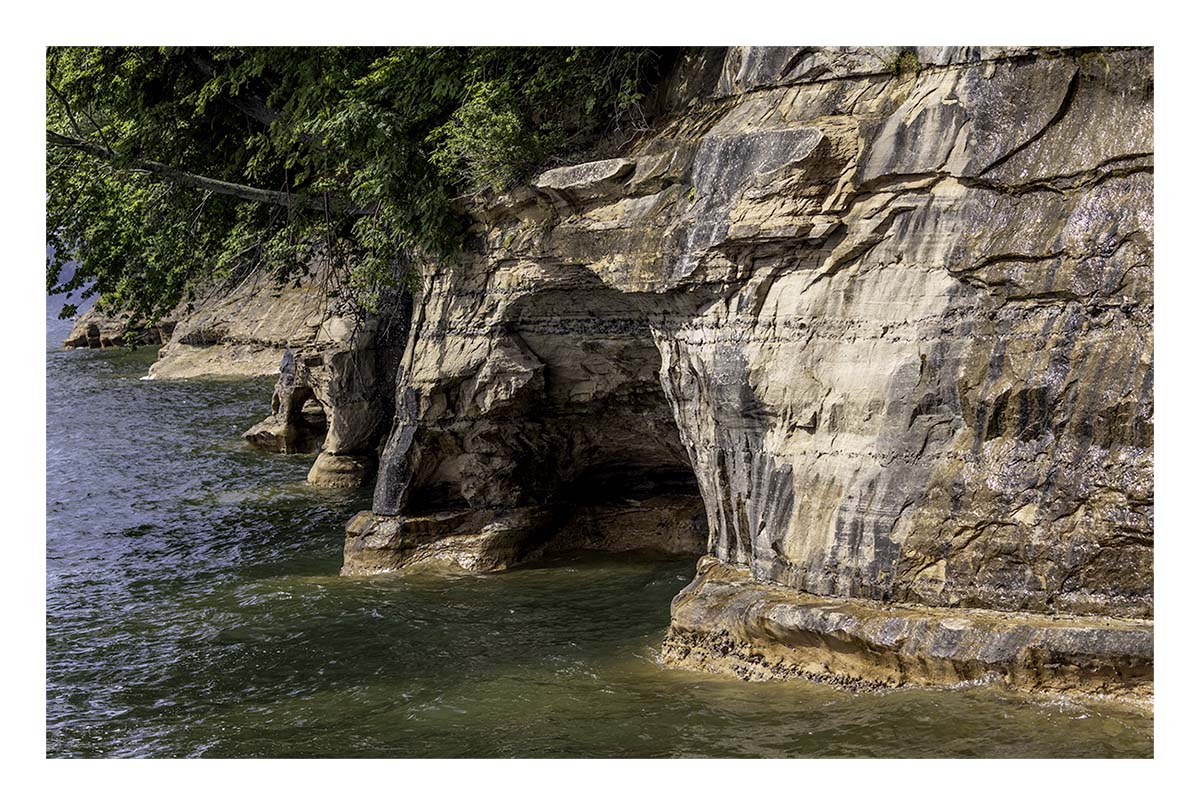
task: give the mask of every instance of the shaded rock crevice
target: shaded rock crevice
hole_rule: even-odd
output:
[[[1149,618],[1153,613],[1153,54],[1145,49],[917,48],[921,72],[890,77],[870,48],[733,48],[685,53],[656,99],[662,114],[650,131],[609,160],[551,169],[528,185],[473,202],[471,243],[460,261],[424,266],[409,341],[396,376],[396,408],[372,507],[348,529],[344,573],[369,573],[443,562],[478,571],[506,567],[602,526],[577,519],[634,524],[633,512],[686,492],[703,503],[707,554],[745,570],[754,582],[808,596],[1033,616]],[[1011,639],[1036,652],[1044,635],[1033,629]]]

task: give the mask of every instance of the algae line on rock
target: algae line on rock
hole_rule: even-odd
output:
[[[1152,689],[1153,427],[1153,61],[1148,49],[946,48],[912,50],[918,70],[893,70],[870,48],[690,48],[672,56],[645,101],[645,122],[521,183],[482,189],[459,202],[467,235],[458,255],[414,260],[412,293],[366,317],[404,335],[381,344],[370,326],[331,325],[324,310],[301,338],[234,336],[235,326],[176,328],[165,351],[263,349],[273,366],[285,344],[295,352],[277,388],[273,417],[253,438],[285,451],[318,439],[324,419],[326,456],[352,456],[331,475],[362,481],[383,438],[373,505],[348,523],[343,574],[358,575],[431,565],[493,571],[572,547],[704,554],[696,580],[676,598],[663,657],[671,663],[755,678],[792,675],[887,685],[997,679],[1019,688],[1147,697]]]

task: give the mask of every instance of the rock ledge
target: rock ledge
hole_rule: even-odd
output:
[[[896,607],[873,601],[817,597],[751,579],[748,571],[707,556],[699,560],[697,578],[673,600],[671,626],[662,651],[663,664],[760,680],[798,677],[854,688],[869,688],[990,682],[1029,692],[1103,695],[1148,705],[1153,694],[1153,634],[1152,621],[1071,616],[1024,615],[983,610],[910,606]]]

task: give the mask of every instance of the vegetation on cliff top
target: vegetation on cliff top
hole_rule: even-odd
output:
[[[414,254],[451,255],[461,244],[465,225],[452,206],[455,197],[483,190],[500,191],[555,156],[581,147],[606,132],[630,129],[640,118],[639,101],[659,66],[658,52],[647,48],[183,48],[65,47],[47,51],[47,184],[48,292],[99,296],[101,306],[153,321],[210,280],[234,280],[254,268],[267,267],[283,278],[297,277],[319,256],[340,270],[345,300],[361,309],[373,307],[380,292],[409,277]],[[62,270],[69,261],[78,264],[73,275]]]

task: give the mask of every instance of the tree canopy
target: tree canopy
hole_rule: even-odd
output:
[[[341,271],[346,302],[359,310],[371,310],[383,289],[405,282],[415,257],[450,257],[460,246],[466,229],[452,202],[463,194],[503,190],[558,154],[582,147],[607,131],[635,127],[645,89],[662,65],[661,53],[650,48],[358,47],[145,48],[131,47],[60,47],[47,52],[47,184],[48,292],[99,296],[99,305],[154,321],[208,283],[235,280],[247,271],[265,267],[284,279],[297,277],[319,256]],[[61,315],[74,315],[76,306],[68,303]]]

